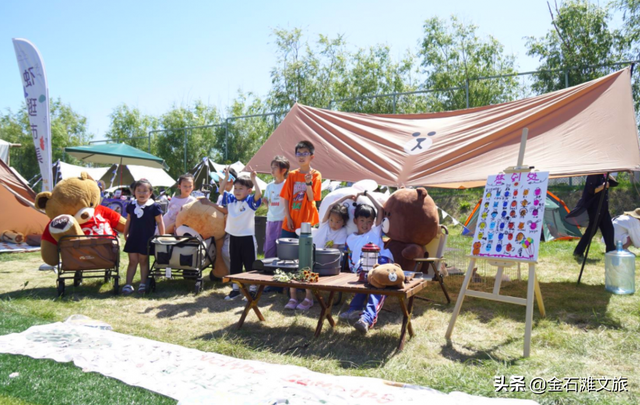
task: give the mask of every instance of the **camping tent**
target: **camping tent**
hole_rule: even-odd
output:
[[[296,104],[278,127],[247,165],[262,173],[270,173],[270,163],[274,155],[282,155],[295,162],[294,145],[304,139],[311,141],[316,149],[312,167],[319,170],[324,178],[346,181],[356,181],[367,178],[388,186],[424,186],[458,188],[483,186],[488,177],[516,164],[523,129],[528,128],[528,139],[524,163],[543,171],[549,171],[553,178],[617,171],[640,170],[640,150],[631,90],[631,70],[627,68],[601,78],[562,90],[513,102],[455,111],[406,115],[374,115],[338,112]]]
[[[25,235],[34,234],[41,234],[48,223],[49,219],[45,214],[34,207],[35,193],[26,183],[18,178],[4,162],[0,160],[0,233],[7,230],[19,232]]]
[[[176,182],[173,178],[162,169],[135,165],[122,165],[122,174],[120,171],[120,165],[114,163],[111,167],[107,168],[104,173],[99,179],[105,182],[107,188],[111,188],[115,186],[124,185],[129,186],[134,182],[143,178],[149,180],[153,187],[172,187]]]
[[[216,163],[207,157],[205,157],[195,166],[188,172],[194,175],[194,190],[202,190],[204,186],[210,187],[212,185],[219,182],[226,166],[226,165]],[[245,166],[242,162],[238,161],[230,165],[238,174],[249,175],[249,173],[243,171]],[[266,188],[266,183],[258,178],[257,180],[263,193]]]
[[[69,164],[59,160],[54,163],[53,168],[53,173],[54,185],[63,179],[75,177],[80,177],[81,172],[87,172],[93,179],[97,180],[101,178],[106,172],[109,168],[107,167],[91,168]]]
[[[547,192],[542,232],[543,241],[574,239],[579,239],[582,235],[578,227],[571,220],[567,220],[566,215],[570,212],[565,203],[558,197],[549,191]],[[462,235],[470,236],[474,235],[481,208],[482,198],[470,214],[464,224],[465,228]]]

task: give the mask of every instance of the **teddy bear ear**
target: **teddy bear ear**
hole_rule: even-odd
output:
[[[374,269],[378,267],[380,265],[377,263],[373,265],[372,269]]]
[[[400,264],[396,263],[394,263],[394,267],[395,266],[402,270],[402,268]]]
[[[42,192],[38,193],[35,199],[35,203],[36,207],[42,210],[46,208],[47,201],[51,198],[52,193],[48,191],[44,191],[46,192]]]

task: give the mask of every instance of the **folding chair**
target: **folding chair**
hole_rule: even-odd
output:
[[[440,224],[440,231],[437,236],[430,243],[425,246],[425,257],[415,259],[416,263],[414,271],[418,271],[419,267],[426,263],[427,267],[422,269],[424,274],[423,278],[439,282],[445,296],[448,304],[452,301],[451,300],[444,284],[444,276],[441,271],[441,264],[443,263],[446,244],[448,236],[448,230],[446,226]],[[432,301],[426,298],[417,296],[416,298],[428,301]],[[434,274],[430,274],[432,270]]]

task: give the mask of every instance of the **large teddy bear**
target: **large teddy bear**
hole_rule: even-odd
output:
[[[187,235],[196,236],[196,234],[200,235],[203,239],[214,238],[216,245],[216,258],[212,273],[213,277],[222,278],[230,273],[222,259],[222,248],[224,240],[226,219],[224,214],[215,208],[215,204],[212,203],[205,198],[202,198],[197,201],[184,205],[178,214],[175,223],[176,229],[175,233],[179,236]]]
[[[82,172],[80,177],[68,178],[59,182],[51,192],[47,191],[37,194],[35,201],[36,207],[44,211],[50,220],[43,233],[41,241],[41,255],[44,262],[55,267],[58,263],[57,242],[63,235],[92,235],[96,234],[105,235],[116,235],[115,231],[123,232],[126,221],[120,214],[100,204],[100,191],[96,182],[86,172]]]
[[[424,257],[425,247],[430,241],[436,237],[439,229],[439,221],[436,204],[423,187],[415,189],[399,189],[391,194],[383,206],[385,217],[383,224],[383,231],[389,239],[385,244],[385,248],[389,249],[393,254],[394,262],[400,264],[402,269],[412,271],[416,263],[414,259]]]

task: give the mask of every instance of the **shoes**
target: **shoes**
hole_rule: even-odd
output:
[[[249,292],[253,300],[254,298],[254,301],[257,295],[257,291],[251,291]],[[243,296],[242,300],[246,302],[247,300],[246,296]]]
[[[241,294],[239,290],[232,290],[225,298],[225,300],[230,301],[228,300],[233,300],[239,297]]]
[[[285,306],[284,309],[291,310],[295,310],[298,304],[297,300],[291,298]]]
[[[122,294],[125,295],[129,295],[133,293],[134,292],[134,288],[129,284],[126,284],[122,289]]]
[[[346,321],[359,319],[360,317],[361,312],[356,310],[350,309],[348,311],[340,313],[339,315],[339,319]]]
[[[313,300],[308,300],[310,299],[305,298],[301,303],[296,306],[296,309],[305,311],[310,309],[313,305]]]
[[[584,260],[584,256],[585,255],[581,254],[574,253],[573,256],[574,260],[580,263]]]
[[[141,283],[139,284],[138,293],[142,294],[146,293],[146,285],[145,283]]]
[[[362,335],[366,335],[368,331],[369,327],[369,324],[362,317],[354,324],[354,328]]]

